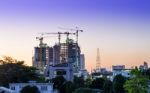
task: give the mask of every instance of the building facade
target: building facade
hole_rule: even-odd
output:
[[[20,93],[21,90],[26,86],[36,86],[40,92],[41,93],[54,93],[53,88],[53,84],[51,83],[11,83],[10,85],[9,83],[9,88],[13,91],[15,92],[13,93]]]
[[[84,54],[81,54],[80,57],[80,70],[85,70],[85,58]]]
[[[68,81],[73,81],[73,77],[74,78],[72,65],[69,63],[62,63],[64,64],[60,64],[53,66],[51,66],[47,67],[46,74],[46,79],[50,80],[58,76],[62,76]]]
[[[80,48],[77,43],[73,43],[75,42],[71,39],[68,39],[66,43],[55,44],[53,47],[47,47],[49,46],[41,47],[35,47],[34,52],[33,62],[33,66],[37,68],[43,72],[44,72],[46,66],[54,66],[60,64],[67,63],[71,63],[73,67],[73,72],[77,72],[81,69],[83,69],[85,64],[84,63],[84,55],[80,56]],[[82,60],[80,60],[80,57],[82,57]]]
[[[117,66],[112,66],[112,70],[113,76],[112,74],[111,80],[113,80],[115,76],[120,74],[121,75],[128,78],[132,75],[130,73],[132,69],[127,69],[126,70],[125,65],[115,65]]]

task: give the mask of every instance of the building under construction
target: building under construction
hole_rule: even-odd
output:
[[[44,38],[43,36],[36,38],[41,41],[40,42],[39,46],[35,47],[34,49],[33,66],[37,68],[42,72],[44,72],[46,67],[49,66],[54,66],[66,63],[69,64],[71,64],[73,72],[75,73],[79,71],[80,69],[80,57],[81,51],[77,41],[75,43],[75,40],[71,39],[68,38],[68,37],[70,33],[68,32],[62,33],[58,32],[59,36],[59,42],[53,46],[50,47],[43,43],[43,38]],[[60,34],[67,34],[67,37],[66,42],[61,43],[60,40]]]

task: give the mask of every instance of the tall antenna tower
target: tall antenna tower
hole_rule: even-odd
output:
[[[96,63],[96,70],[100,70],[101,66],[100,61],[100,57],[99,48],[97,48],[97,52]]]

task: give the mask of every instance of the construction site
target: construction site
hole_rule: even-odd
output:
[[[79,46],[78,41],[79,32],[83,32],[83,30],[79,30],[78,28],[75,29],[69,29],[71,31],[59,32],[53,32],[49,33],[49,32],[44,33],[40,33],[40,36],[35,38],[39,41],[39,45],[38,46],[34,48],[33,64],[34,68],[35,66],[41,74],[44,74],[47,79],[51,79],[54,78],[59,75],[63,75],[67,80],[73,80],[74,75],[79,76],[86,73],[83,72],[87,72],[85,69],[85,61],[84,54],[81,54],[81,50]],[[58,37],[58,41],[52,46],[48,46],[47,43],[43,42],[44,38],[45,38],[51,35],[55,35]],[[61,40],[63,35],[64,37],[65,35],[65,42],[62,42]],[[74,36],[77,38],[73,39],[72,40],[71,36],[73,37]],[[68,29],[62,28],[60,29],[67,30],[69,30]]]

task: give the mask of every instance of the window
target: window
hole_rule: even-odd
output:
[[[47,90],[47,86],[41,86],[41,90]]]
[[[57,71],[56,74],[59,75],[66,75],[66,71]]]

